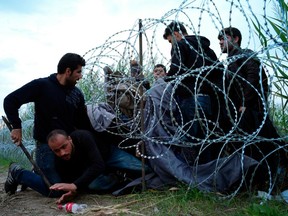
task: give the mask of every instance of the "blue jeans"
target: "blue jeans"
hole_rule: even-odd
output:
[[[182,128],[183,137],[182,141],[188,142],[190,146],[186,147],[176,148],[176,155],[180,154],[180,157],[184,159],[188,164],[193,164],[196,158],[201,147],[200,145],[192,145],[200,142],[197,139],[203,139],[205,136],[205,130],[208,130],[207,125],[207,121],[204,119],[211,118],[212,113],[211,102],[210,96],[201,94],[201,95],[194,96],[183,98],[177,96],[177,100],[180,110],[180,114],[176,117],[179,124]],[[211,160],[211,156],[210,151],[207,150],[201,153],[202,157],[201,156],[198,162],[203,163],[207,162]]]
[[[197,98],[190,96],[192,97],[183,98],[177,97],[177,101],[179,105],[183,120],[184,130],[187,134],[185,137],[189,141],[194,141],[192,137],[203,138],[204,136],[204,132],[202,128],[201,127],[201,122],[206,123],[205,120],[201,120],[200,118],[204,119],[211,116],[212,114],[211,107],[211,103],[210,96],[206,95],[200,95],[196,97]],[[180,120],[181,116],[178,116],[178,122],[179,122],[181,126],[182,124]],[[197,110],[198,112],[195,111]]]
[[[109,168],[131,171],[135,173],[139,173],[139,175],[142,171],[142,162],[138,159],[130,154],[122,150],[117,147],[112,145],[111,148],[111,153],[107,161],[106,162],[106,166]],[[118,179],[112,174],[110,174],[106,175],[102,174],[96,178],[93,182],[91,182],[88,188],[91,190],[99,191],[103,190],[107,190],[110,189],[119,183]],[[146,164],[145,166],[145,171],[149,173],[150,169]]]
[[[52,185],[61,182],[61,179],[55,168],[55,155],[49,147],[47,143],[43,143],[37,142],[35,150],[36,156],[36,162],[38,166],[50,183]],[[58,197],[60,196],[64,193],[60,191],[51,191],[45,183],[41,176],[36,173],[26,170],[24,170],[19,173],[15,175],[17,176],[16,180],[19,184],[27,186],[45,196],[52,197]]]
[[[111,147],[111,153],[106,163],[107,167],[120,169],[133,171],[142,173],[141,172],[142,170],[142,165],[141,160],[137,159],[136,157],[113,145]],[[149,167],[147,166],[145,166],[145,170],[148,171],[149,171]]]
[[[110,146],[112,147],[110,156],[106,162],[107,168],[114,168],[118,169],[129,170],[140,173],[142,170],[142,164],[140,160],[115,146]],[[25,170],[20,170],[15,175],[16,180],[19,184],[27,186],[45,196],[52,197],[59,197],[65,192],[61,191],[51,191],[47,186],[41,176],[31,171]],[[94,180],[89,184],[88,189],[96,191],[107,190],[112,188],[119,183],[118,179],[112,174],[101,174]],[[44,169],[46,169],[46,176],[48,179],[47,169],[54,175],[54,180],[56,179],[55,176],[60,179],[58,181],[50,182],[52,184],[61,182],[61,179],[57,172],[50,167],[50,169],[44,166]],[[45,154],[41,154],[40,155],[44,156],[50,155],[45,152]],[[145,166],[146,171],[149,171],[149,167]],[[42,153],[45,148],[41,148]],[[49,180],[52,179],[50,175]],[[47,159],[47,157],[44,158]]]
[[[61,179],[59,175],[56,171],[55,166],[55,155],[48,145],[47,143],[43,143],[37,142],[36,149],[36,162],[39,167],[44,174],[47,178],[51,184],[58,183],[56,182],[61,182]]]
[[[60,196],[65,193],[62,191],[55,191],[49,190],[48,186],[45,183],[41,176],[31,171],[26,170],[22,170],[17,172],[15,178],[19,184],[24,185],[38,192],[44,196],[51,197],[60,197]]]

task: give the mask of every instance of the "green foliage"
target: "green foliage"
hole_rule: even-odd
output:
[[[283,108],[279,105],[274,105],[271,110],[270,112],[271,114],[271,118],[275,125],[278,130],[279,134],[284,137],[284,136],[288,134],[288,128],[287,130],[288,120],[288,110],[286,109],[281,109]]]
[[[288,24],[287,20],[288,8],[288,3],[283,0],[277,0],[275,10],[275,17],[264,17],[265,25],[261,25],[255,14],[252,21],[254,27],[257,34],[265,52],[267,58],[264,63],[270,68],[272,68],[274,76],[276,77],[276,81],[272,82],[276,90],[272,94],[280,99],[283,111],[287,107],[288,101],[288,76],[287,72],[288,66],[288,58],[287,54],[288,48]],[[271,31],[275,33],[273,35]]]
[[[29,161],[26,157],[22,150],[14,144],[13,143],[10,136],[10,132],[8,128],[5,124],[1,118],[0,140],[0,163],[2,163],[2,161],[15,162],[19,163],[20,164],[24,167],[30,168],[31,166],[30,162]],[[20,117],[22,121],[22,132],[23,144],[29,152],[32,152],[35,146],[35,143],[33,137],[34,114],[34,104],[32,103],[28,103],[20,108],[19,113],[20,113]]]
[[[9,166],[10,162],[9,161],[2,158],[0,158],[0,173],[5,170],[6,172],[6,170]]]
[[[105,100],[104,87],[104,74],[98,70],[96,71],[90,71],[86,74],[83,77],[78,84],[78,86],[84,94],[85,100],[88,103],[92,101],[95,103],[103,102]]]
[[[138,214],[144,215],[163,216],[172,215],[170,216],[179,215],[183,215],[204,216],[208,215],[215,216],[221,215],[222,216],[248,216],[253,215],[258,216],[262,215],[273,216],[284,216],[287,211],[287,207],[285,203],[278,201],[268,201],[262,205],[260,199],[255,197],[247,197],[247,194],[240,194],[232,199],[223,198],[221,194],[202,192],[194,188],[190,189],[184,185],[180,185],[176,188],[172,188],[161,191],[150,190],[139,193],[135,193],[124,196],[121,197],[121,203],[131,203],[132,200],[134,205],[129,205],[129,209],[137,215]]]
[[[284,206],[278,203],[272,202],[271,203],[259,204],[254,203],[249,206],[245,211],[244,209],[245,215],[256,216],[286,216],[287,214],[287,209],[282,207]]]

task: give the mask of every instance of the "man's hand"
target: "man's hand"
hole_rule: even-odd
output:
[[[58,190],[67,191],[67,193],[63,194],[57,201],[56,203],[59,204],[72,200],[77,194],[76,189],[77,191],[77,186],[75,184],[71,183],[56,183],[50,187],[50,190]]]
[[[246,109],[247,108],[242,106],[239,108],[239,112],[244,112]]]
[[[67,191],[76,192],[77,188],[77,186],[75,184],[71,183],[57,183],[53,185],[50,188],[50,190],[60,190]]]
[[[10,136],[11,136],[12,141],[17,145],[19,146],[21,144],[22,140],[22,129],[12,129],[11,132]]]
[[[77,194],[77,192],[72,192],[70,191],[66,193],[61,196],[56,202],[58,204],[60,204],[68,202],[72,200]]]

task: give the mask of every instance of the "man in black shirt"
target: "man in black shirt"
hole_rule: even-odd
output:
[[[55,167],[56,171],[62,180],[54,184],[49,189],[41,177],[36,173],[23,169],[15,163],[12,163],[9,168],[8,178],[5,183],[5,189],[6,193],[14,194],[19,184],[29,187],[45,196],[54,197],[60,197],[57,203],[61,203],[68,199],[70,199],[75,196],[77,192],[92,190],[97,190],[100,188],[95,188],[95,182],[100,175],[104,173],[105,169],[105,164],[101,154],[91,132],[84,130],[77,130],[73,132],[68,136],[65,131],[57,129],[50,132],[47,139],[49,146],[56,156],[55,159]],[[113,179],[106,183],[112,185],[118,182],[116,178],[113,183]],[[102,185],[103,187],[108,185]]]
[[[212,157],[209,149],[200,146],[206,144],[206,137],[209,137],[207,126],[209,121],[212,117],[212,97],[216,95],[211,87],[211,82],[216,84],[216,80],[210,80],[214,72],[215,71],[211,69],[216,67],[219,63],[216,55],[210,47],[210,42],[206,37],[198,35],[188,35],[185,25],[177,21],[172,21],[166,28],[163,37],[166,40],[171,44],[171,64],[166,76],[165,80],[171,82],[175,87],[175,94],[174,96],[179,107],[179,113],[176,113],[176,119],[179,126],[179,133],[178,137],[184,137],[178,142],[186,143],[187,148],[181,148],[181,155],[185,160],[191,164],[194,163],[195,157],[202,148],[202,152],[197,163],[205,163],[211,161]]]
[[[267,179],[269,179],[268,170],[272,177],[278,173],[280,167],[286,167],[287,162],[285,143],[278,133],[269,117],[268,112],[269,108],[267,105],[269,89],[268,84],[268,79],[264,69],[256,53],[251,50],[241,48],[242,36],[240,30],[234,27],[228,27],[221,30],[218,35],[219,42],[222,53],[227,53],[227,62],[228,62],[226,75],[227,95],[233,104],[230,113],[236,113],[233,115],[227,114],[227,123],[232,122],[237,126],[235,132],[239,137],[240,142],[233,143],[235,149],[242,152],[256,160],[260,161],[267,169]],[[266,176],[261,172],[262,179]]]
[[[90,124],[88,118],[83,94],[75,85],[82,77],[82,67],[85,66],[85,61],[80,55],[73,53],[67,53],[59,61],[57,69],[57,74],[52,74],[48,77],[36,79],[28,83],[6,96],[3,106],[8,119],[12,126],[11,137],[14,143],[20,145],[22,138],[22,128],[18,110],[22,105],[30,102],[34,102],[35,108],[34,128],[33,135],[36,142],[36,163],[51,183],[59,182],[59,176],[54,171],[54,155],[48,146],[46,139],[49,132],[55,129],[60,129],[64,130],[69,134],[76,129],[89,129]]]

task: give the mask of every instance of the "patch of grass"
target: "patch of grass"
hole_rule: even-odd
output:
[[[127,206],[131,211],[140,215],[153,215],[157,216],[176,215],[180,216],[185,215],[190,216],[219,216],[217,215],[226,216],[248,216],[252,215],[258,216],[262,215],[266,216],[282,216],[287,215],[288,208],[285,203],[278,201],[268,201],[261,205],[261,199],[245,194],[240,194],[230,199],[225,199],[222,195],[213,193],[205,193],[195,189],[189,189],[184,186],[180,186],[178,190],[172,191],[169,190],[161,191],[148,190],[141,193],[136,193],[118,197],[120,198],[121,205],[125,202],[130,203],[133,201],[132,205]]]
[[[8,166],[9,168],[10,161],[2,158],[0,158],[0,173],[7,172]]]
[[[237,214],[237,216],[244,215],[263,216],[287,216],[288,214],[288,209],[286,204],[278,201],[270,201],[263,204],[257,203],[253,203],[251,204],[246,208],[241,211],[241,213]]]
[[[108,204],[99,207],[98,202],[95,202],[95,207],[92,206],[87,215],[93,215],[101,209],[101,211],[113,212],[117,215],[132,215],[175,216],[173,215],[182,216],[252,216],[287,216],[288,206],[284,202],[278,201],[267,201],[262,204],[262,200],[254,196],[250,193],[240,193],[236,196],[230,199],[228,199],[225,195],[213,193],[208,193],[202,192],[196,189],[190,189],[185,185],[180,184],[173,190],[168,188],[162,191],[156,190],[147,190],[143,192],[133,192],[130,194],[116,197],[108,195],[85,195],[89,196],[89,200],[97,200],[100,196],[102,200],[106,200]],[[0,173],[6,173],[10,162],[10,161],[4,159],[0,159]]]

